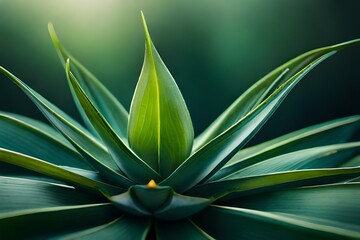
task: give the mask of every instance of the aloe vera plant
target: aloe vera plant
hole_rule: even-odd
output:
[[[248,148],[243,148],[273,113],[291,90],[309,71],[341,49],[360,43],[360,39],[310,51],[282,65],[265,76],[244,93],[201,134],[195,138],[191,118],[179,89],[154,46],[143,17],[145,33],[145,59],[129,112],[116,99],[104,85],[60,44],[53,27],[49,23],[49,32],[65,70],[69,85],[76,104],[86,124],[86,129],[8,71],[0,66],[0,71],[30,98],[51,123],[53,127],[39,121],[7,112],[0,112],[0,239],[44,238],[87,239],[344,239],[360,239],[360,171],[359,160],[360,142],[349,142],[360,127],[360,116],[351,116],[312,126]]]

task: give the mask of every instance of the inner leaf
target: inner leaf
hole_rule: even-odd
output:
[[[131,148],[145,161],[163,177],[170,175],[190,154],[192,147],[194,134],[191,119],[184,100],[173,78],[161,59],[152,42],[148,32],[144,17],[143,18],[144,28],[146,37],[145,52],[145,57],[142,71],[134,95],[131,106],[128,130],[128,137]]]

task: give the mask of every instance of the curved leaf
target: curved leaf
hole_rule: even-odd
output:
[[[142,15],[146,39],[145,56],[144,62],[139,80],[132,100],[130,112],[128,132],[130,146],[136,153],[163,177],[170,175],[190,154],[192,147],[194,134],[191,119],[184,100],[172,76],[161,59],[152,42],[146,24],[144,16]]]
[[[246,144],[261,127],[277,108],[292,89],[308,72],[321,62],[335,53],[336,52],[331,52],[314,61],[296,74],[282,85],[271,95],[264,101],[248,114],[233,125],[224,132],[194,153],[171,175],[160,184],[172,186],[177,192],[182,192],[191,188],[201,181],[205,181],[219,170],[236,152],[240,148]]]
[[[69,83],[75,96],[78,100],[98,134],[103,141],[106,145],[109,151],[116,163],[123,172],[133,180],[139,183],[147,183],[152,179],[159,180],[159,175],[148,165],[138,157],[132,151],[123,141],[112,129],[102,115],[97,109],[91,101],[78,83],[75,77],[71,72],[70,67],[70,60],[68,59],[66,66],[66,70]]]
[[[303,54],[283,64],[262,78],[251,87],[243,94],[227,109],[200,135],[195,140],[194,146],[196,150],[210,141],[223,132],[247,114],[261,102],[268,93],[271,93],[270,90],[291,78],[299,71],[312,62],[322,56],[334,51],[337,51],[350,46],[355,45],[360,43],[360,39],[356,39],[351,41],[327,47],[316,49]]]
[[[112,222],[72,234],[63,238],[66,239],[78,239],[89,240],[108,239],[131,240],[140,239],[145,240],[150,227],[151,223],[150,219],[135,218],[128,216],[122,216],[112,221]]]
[[[37,128],[42,123],[38,123],[37,126],[33,126],[24,119],[25,121],[20,120],[15,116],[0,111],[0,147],[3,148],[18,152],[38,158],[43,159],[48,162],[58,165],[63,165],[86,169],[92,169],[86,161],[69,143],[65,144],[63,139],[58,138],[59,133],[54,135],[55,131],[49,132],[49,128]],[[31,121],[35,123],[35,120]]]
[[[239,151],[222,169],[209,179],[209,181],[214,181],[222,178],[232,173],[249,166],[273,157],[294,151],[314,147],[339,143],[348,141],[360,127],[360,116],[351,116],[319,124],[296,131],[271,140]]]
[[[115,183],[125,187],[132,185],[132,181],[122,175],[114,161],[107,151],[105,147],[89,133],[67,115],[28,86],[5,69],[0,66],[0,71],[22,90],[36,105],[47,118],[73,145],[89,162],[94,168],[98,170],[103,177],[107,179],[111,179]]]
[[[116,218],[119,214],[111,204],[105,203],[107,204],[94,204],[74,206],[54,207],[30,210],[26,210],[12,214],[0,214],[0,239],[39,239],[60,238],[69,233],[86,229],[107,223]]]
[[[104,117],[111,126],[114,131],[126,142],[127,136],[127,132],[128,114],[124,107],[98,79],[78,61],[60,44],[52,23],[49,23],[48,27],[51,38],[59,56],[60,60],[65,68],[66,59],[71,58],[75,75],[78,80],[80,85],[87,95],[91,100],[99,111]],[[77,105],[79,111],[88,127],[92,129],[92,126],[75,95],[74,99]]]
[[[261,211],[266,211],[284,213],[302,216],[314,217],[332,221],[335,223],[335,226],[340,226],[344,229],[355,230],[360,232],[360,207],[359,203],[360,195],[360,183],[350,183],[348,184],[339,184],[319,186],[294,189],[262,194],[252,197],[244,197],[226,202],[226,205],[234,206],[244,208],[248,208]]]
[[[360,176],[360,167],[355,167],[353,168],[318,169],[312,170],[301,170],[285,172],[238,178],[222,180],[204,184],[195,187],[186,193],[194,196],[205,197],[214,197],[222,201],[233,198],[262,192],[271,191],[292,187],[298,187],[314,185],[334,183]]]
[[[253,210],[238,208],[218,206],[211,206],[199,214],[192,218],[195,223],[216,239],[234,239],[251,240],[255,239],[259,240],[282,239],[286,240],[291,239],[298,240],[319,239],[317,240],[342,239],[358,239],[360,236],[359,232],[342,229],[338,227],[329,226],[310,221],[306,218],[299,218],[295,215],[290,215],[286,216],[275,213],[271,213]]]
[[[237,178],[265,174],[295,170],[309,169],[332,168],[340,167],[346,161],[360,152],[360,142],[356,142],[350,143],[332,145],[313,148],[293,152],[268,159],[235,172],[226,176],[226,178]]]
[[[106,192],[115,193],[120,193],[125,191],[125,189],[94,180],[88,178],[64,169],[60,167],[33,157],[28,156],[0,148],[0,162],[8,163],[28,169],[54,178],[59,180],[95,191],[101,190]]]
[[[156,222],[156,239],[161,240],[165,240],[169,239],[176,240],[193,239],[200,240],[207,240],[211,239],[212,240],[214,239],[200,228],[193,222],[188,219],[186,220],[173,222],[171,221],[164,222],[166,221],[160,221]]]
[[[54,184],[38,181],[16,178],[4,177],[0,176],[0,216],[3,214],[13,212],[31,209],[43,208],[61,206],[76,205],[80,205],[94,203],[98,203],[102,200],[107,200],[94,195],[85,193],[75,189],[73,187],[65,185]]]

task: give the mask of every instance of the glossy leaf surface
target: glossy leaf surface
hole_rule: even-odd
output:
[[[173,78],[160,57],[153,44],[146,26],[145,19],[143,18],[146,39],[145,50],[145,57],[142,70],[133,98],[131,106],[130,113],[128,133],[130,146],[136,153],[163,177],[170,175],[190,154],[192,148],[194,133],[191,119],[184,100]]]

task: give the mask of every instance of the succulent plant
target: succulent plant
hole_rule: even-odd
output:
[[[95,77],[60,44],[53,27],[49,23],[49,32],[66,72],[67,79],[76,104],[87,127],[82,126],[8,71],[0,66],[0,71],[23,91],[36,105],[53,126],[22,116],[5,112],[0,112],[0,239],[44,238],[87,239],[311,239],[360,239],[360,173],[359,160],[360,142],[350,142],[360,126],[360,116],[351,116],[305,128],[248,148],[243,148],[273,113],[291,90],[309,71],[341,49],[360,43],[360,39],[310,51],[287,62],[266,75],[244,93],[201,134],[195,138],[191,119],[184,100],[173,78],[161,59],[153,44],[143,16],[145,35],[145,59],[129,112],[116,99]]]

